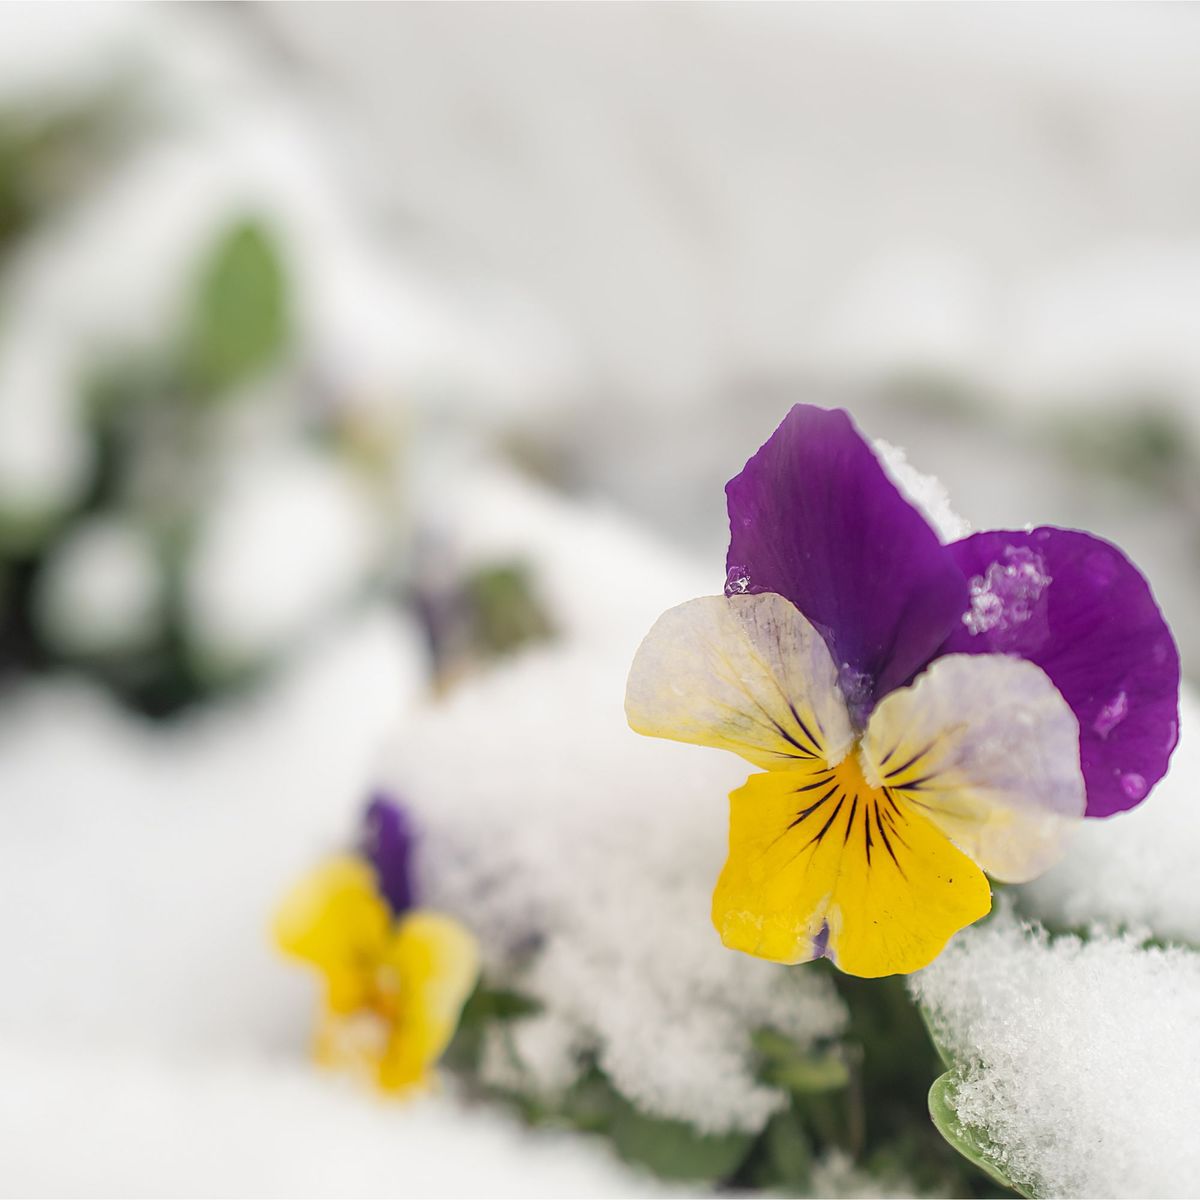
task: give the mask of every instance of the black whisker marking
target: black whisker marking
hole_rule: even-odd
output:
[[[806,759],[817,759],[819,755],[812,753],[781,725],[752,693],[747,692],[746,694],[767,721],[793,748],[799,752],[797,755],[784,755],[784,757],[798,757]]]
[[[902,765],[887,773],[885,777],[890,780],[899,775],[910,768],[921,759],[926,756],[936,743],[936,739],[928,744],[917,754],[912,757]]]
[[[893,836],[907,849],[912,849],[909,845],[898,829],[895,818],[890,811],[884,810],[882,815],[887,822]]]
[[[924,785],[930,781],[936,778],[937,773],[935,772],[917,778],[907,782],[902,782],[893,783],[892,786],[901,791],[917,791],[922,790]]]
[[[820,842],[832,824],[836,819],[846,798],[844,792],[839,798],[838,802],[834,810],[820,830],[808,841],[802,849],[806,848],[810,845]]]
[[[875,812],[877,828],[884,844],[897,869],[903,878],[907,878],[905,873],[899,862],[880,817],[878,802],[875,802]]]
[[[797,793],[814,790],[827,784],[835,778],[834,774],[830,773],[824,778],[809,784],[798,787],[792,790]]]
[[[813,812],[827,802],[830,798],[837,790],[836,782],[832,788],[824,795],[814,803],[797,813],[796,818],[787,826],[788,830],[794,828],[801,823]]]
[[[788,704],[790,712],[814,751],[819,754],[822,748],[818,739],[814,737],[807,725],[799,715],[793,703],[789,699]]]
[[[846,831],[843,840],[844,847],[848,841],[855,819],[858,801],[858,796],[856,795],[853,802],[852,809],[849,816]]]

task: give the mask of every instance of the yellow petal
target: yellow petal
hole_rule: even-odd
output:
[[[853,742],[853,732],[837,682],[837,671],[822,637],[791,603],[775,593],[698,598],[662,614],[637,651],[627,684],[626,711],[631,728],[642,734],[730,750],[766,769],[803,767],[817,760],[840,761]]]
[[[357,858],[343,856],[331,860],[301,879],[286,895],[275,916],[273,931],[277,946],[286,953],[316,966],[326,979],[329,1008],[336,1013],[347,1013],[368,1002],[373,986],[373,973],[387,945],[390,917],[386,904],[377,893],[372,868]]]
[[[951,655],[937,660],[912,685],[885,696],[870,719],[861,750],[867,777],[921,812],[988,873],[1008,882],[1023,882],[1039,874],[1060,858],[1066,840],[1083,816],[1087,796],[1080,765],[1078,720],[1042,668],[1024,660],[1002,655]]]
[[[726,946],[783,963],[804,962],[825,953],[846,973],[870,977],[916,971],[934,959],[954,932],[984,916],[990,910],[990,888],[983,873],[916,809],[867,785],[854,755],[834,768],[814,767],[807,772],[773,772],[753,776],[731,796],[730,852],[713,897],[713,921]]]
[[[392,1035],[380,1065],[379,1082],[387,1090],[399,1090],[426,1085],[430,1080],[430,1069],[444,1052],[456,1030],[463,1007],[477,981],[479,970],[478,942],[464,926],[447,915],[417,909],[403,917],[389,945],[386,960],[393,973],[395,1009]]]

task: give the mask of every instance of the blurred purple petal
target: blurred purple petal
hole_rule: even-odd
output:
[[[1040,665],[1066,699],[1079,721],[1081,760],[1088,796],[1086,816],[1103,817],[1138,805],[1164,773],[1177,740],[1180,669],[1177,647],[1144,577],[1115,546],[1084,532],[1042,527],[1029,532],[991,531],[973,535],[948,548],[970,582],[970,601],[959,626],[943,646],[943,653],[1011,653]]]
[[[415,893],[411,861],[415,838],[411,822],[406,810],[384,793],[376,793],[364,815],[360,849],[375,870],[379,888],[394,914],[404,912],[415,905]]]
[[[919,512],[903,498],[845,412],[797,404],[767,442],[727,486],[731,539],[727,562],[727,593],[773,591],[785,596],[822,634],[840,670],[840,683],[856,722],[861,726],[879,698],[905,683],[928,663],[960,618],[967,599],[966,579]]]

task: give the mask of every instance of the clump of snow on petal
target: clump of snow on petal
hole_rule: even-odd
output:
[[[1139,807],[1107,819],[1086,821],[1065,861],[1023,890],[1023,903],[1051,922],[1077,927],[1099,922],[1112,927],[1145,927],[1161,938],[1178,938],[1200,946],[1200,892],[1195,883],[1195,865],[1200,859],[1200,812],[1196,805],[1196,785],[1200,775],[1200,698],[1189,685],[1182,690],[1180,739],[1168,772]]]
[[[920,510],[936,531],[944,544],[966,537],[971,531],[971,524],[952,509],[947,489],[936,477],[919,471],[908,462],[906,451],[881,439],[873,439],[873,446],[887,473],[906,499]]]
[[[992,921],[963,932],[933,965],[914,978],[912,987],[930,1014],[934,1034],[962,1066],[963,1076],[953,1101],[958,1119],[988,1144],[1007,1175],[1031,1194],[1054,1196],[1188,1196],[1200,1173],[1200,1144],[1193,1134],[1200,1115],[1195,1066],[1200,1059],[1200,955],[1181,948],[1147,948],[1131,935],[1050,938],[1043,930],[1023,925],[1006,907]]]

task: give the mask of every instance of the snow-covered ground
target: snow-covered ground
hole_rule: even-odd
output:
[[[275,954],[267,933],[274,903],[293,879],[344,840],[369,788],[381,777],[380,748],[421,694],[423,669],[411,630],[389,613],[376,612],[309,653],[269,689],[246,702],[164,733],[115,710],[101,695],[68,681],[51,681],[8,701],[0,711],[0,937],[6,985],[0,996],[0,1189],[6,1195],[480,1195],[646,1195],[654,1184],[623,1169],[601,1148],[528,1133],[501,1114],[469,1110],[446,1094],[409,1107],[386,1103],[314,1070],[307,1055],[316,997],[312,980]]]
[[[637,639],[661,609],[720,587],[723,484],[811,379],[947,482],[954,506],[981,527],[1049,520],[1090,526],[1133,550],[1178,626],[1186,661],[1200,662],[1192,520],[1126,483],[1071,473],[1038,431],[1046,410],[1092,417],[1152,390],[1193,434],[1200,426],[1197,12],[1187,6],[976,6],[889,11],[873,6],[487,8],[286,6],[188,10],[12,5],[0,18],[0,97],[83,87],[130,63],[144,71],[168,118],[144,150],[10,263],[0,340],[0,497],[50,506],[77,490],[89,464],[74,408],[78,369],[105,347],[159,337],[212,223],[249,209],[270,213],[294,263],[299,332],[309,366],[416,435],[409,488],[428,528],[466,561],[524,557],[563,640],[431,704],[415,632],[394,609],[375,608],[312,632],[333,580],[365,574],[374,531],[333,479],[290,495],[296,471],[255,472],[265,442],[246,440],[198,562],[192,599],[232,650],[286,633],[299,655],[263,689],[166,729],[137,721],[74,679],[46,679],[3,698],[0,715],[0,1189],[6,1194],[645,1194],[655,1186],[585,1140],[527,1133],[503,1115],[469,1109],[449,1093],[408,1108],[384,1104],[309,1066],[312,981],[273,955],[265,932],[273,903],[291,878],[345,840],[368,788],[384,779],[407,791],[426,824],[429,894],[484,923],[493,955],[511,933],[553,916],[545,957],[524,984],[557,1006],[555,1019],[518,1033],[519,1067],[548,1087],[562,1082],[565,1050],[585,1044],[646,1107],[720,1128],[756,1126],[779,1098],[749,1078],[738,1025],[769,1017],[813,1034],[835,1030],[844,1014],[822,987],[781,988],[769,967],[714,952],[700,902],[720,859],[721,799],[740,767],[627,736],[620,718],[621,677]],[[1085,827],[1067,861],[1017,897],[1021,915],[1098,931],[1088,945],[1024,930],[1009,912],[966,934],[915,986],[965,1069],[961,1114],[994,1140],[1013,1176],[1047,1194],[1186,1194],[1196,1176],[1198,967],[1197,701],[1189,694],[1173,772],[1142,810]],[[73,607],[101,623],[154,602],[125,529],[92,529],[47,605],[66,628]],[[476,444],[516,422],[546,433],[583,485],[641,513],[652,534],[608,504],[554,498],[479,457]],[[984,418],[960,424],[861,397],[861,386],[912,370],[935,371],[980,393]],[[870,1188],[832,1164],[821,1178],[829,1191]],[[706,821],[681,820],[693,789],[711,796]],[[668,926],[680,929],[677,964],[654,953]],[[287,544],[281,503],[313,540]],[[489,869],[508,882],[482,905]],[[1143,934],[1188,945],[1146,949]]]

